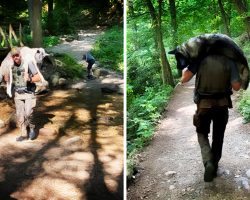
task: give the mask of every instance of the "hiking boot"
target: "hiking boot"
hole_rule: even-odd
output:
[[[20,142],[26,139],[26,137],[22,136],[20,136],[15,139],[17,140],[15,141]]]
[[[35,129],[30,129],[29,134],[29,138],[30,140],[34,140],[36,138],[36,134],[34,130]]]
[[[90,80],[94,80],[96,78],[92,75],[89,75],[86,77]]]
[[[216,173],[214,164],[210,161],[207,161],[205,165],[204,181],[206,182],[210,182],[213,181],[215,173]]]

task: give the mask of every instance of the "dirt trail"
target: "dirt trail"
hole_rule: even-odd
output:
[[[192,93],[194,86],[194,81],[182,86],[180,85],[176,87],[166,112],[158,127],[152,142],[143,152],[139,157],[139,172],[136,176],[135,180],[128,189],[127,194],[129,200],[145,199],[160,200],[187,200],[191,199],[202,200],[229,200],[250,199],[249,180],[246,173],[250,168],[250,137],[249,132],[250,128],[250,124],[243,124],[241,116],[237,113],[235,109],[230,109],[230,116],[225,135],[222,159],[219,164],[219,176],[211,183],[204,183],[203,178],[204,168],[201,159],[200,151],[194,126],[192,124],[192,117],[196,108],[192,100]]]
[[[80,89],[75,89],[59,90],[53,90],[43,96],[38,96],[38,103],[35,115],[35,120],[40,133],[37,139],[33,141],[16,142],[15,139],[18,133],[18,129],[10,127],[7,129],[1,129],[0,134],[0,200],[14,199],[23,200],[77,200],[122,199],[123,193],[123,96],[116,94],[103,94],[100,89],[102,83],[116,81],[122,84],[123,82],[122,77],[115,74],[92,81],[84,81],[77,83],[81,85]],[[80,62],[83,51],[82,46],[87,52],[92,46],[95,38],[86,37],[82,37],[80,41],[75,41],[58,45],[51,51],[59,51],[70,52]],[[0,117],[3,121],[7,121],[11,113],[14,109],[10,101],[0,101]],[[93,33],[97,36],[100,32],[98,31]]]

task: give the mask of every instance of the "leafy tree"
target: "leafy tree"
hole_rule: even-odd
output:
[[[245,26],[248,36],[249,40],[250,38],[250,16],[248,14],[248,4],[247,0],[233,0],[234,4],[235,4],[238,11],[241,16],[242,16]]]
[[[230,36],[230,29],[229,24],[230,26],[230,21],[229,17],[226,12],[224,8],[222,0],[218,0],[218,4],[220,9],[221,15],[225,29],[225,33],[229,36]]]
[[[174,84],[174,83],[171,70],[167,59],[166,54],[165,48],[163,42],[162,31],[161,27],[162,7],[162,0],[158,0],[158,14],[157,14],[155,9],[151,1],[152,0],[146,0],[146,3],[148,7],[152,20],[152,27],[154,28],[156,45],[157,51],[159,47],[160,60],[161,60],[162,79],[164,85],[167,84],[171,85],[172,87]]]

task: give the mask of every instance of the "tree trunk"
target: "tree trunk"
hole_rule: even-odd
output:
[[[178,43],[178,32],[177,34],[178,29],[176,13],[177,13],[176,10],[175,0],[169,0],[169,8],[171,20],[171,24],[172,30],[171,29],[172,37],[172,49],[175,49],[177,47]],[[181,77],[182,73],[182,70],[178,69],[177,68],[178,72],[178,77]]]
[[[53,0],[48,0],[48,16],[47,23],[47,27],[49,34],[53,34]]]
[[[223,6],[222,0],[218,0],[218,2],[222,18],[225,30],[225,32],[229,37],[230,35],[230,28],[229,30],[230,21],[228,15],[227,15]]]
[[[244,16],[244,22],[248,36],[248,37],[250,41],[250,16],[248,16],[248,8],[247,1],[245,0],[234,0],[234,2],[238,11],[240,14],[240,15]]]
[[[42,45],[42,35],[41,18],[42,4],[42,0],[29,0],[28,2],[29,16],[31,29],[32,43],[32,47],[41,47]]]
[[[157,41],[157,45],[159,48],[155,49],[159,52],[160,56],[160,60],[162,73],[162,77],[163,85],[170,84],[168,85],[174,86],[174,83],[172,73],[166,55],[166,53],[163,41],[161,26],[162,0],[158,0],[159,6],[159,10],[158,17],[151,1],[152,0],[146,0],[147,5],[152,19],[152,26],[155,32],[156,37],[155,37]]]
[[[173,48],[175,48],[178,44],[178,40],[177,27],[178,29],[177,24],[176,11],[175,0],[169,0],[169,8],[171,20],[171,24],[172,30],[171,30],[173,41]]]

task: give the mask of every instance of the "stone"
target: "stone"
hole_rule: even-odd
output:
[[[59,74],[55,73],[57,74],[53,74],[51,77],[51,80],[52,86],[57,86],[59,82],[59,77],[60,79]]]
[[[65,141],[64,142],[63,144],[67,146],[69,146],[73,144],[80,143],[82,143],[81,137],[80,136],[77,136],[70,138]]]
[[[96,69],[93,69],[93,72],[94,76],[98,77],[103,76],[104,76],[104,77],[108,75],[109,73],[107,70],[98,68],[94,68]]]
[[[101,87],[101,91],[104,93],[114,93],[118,92],[119,88],[117,85],[111,84],[106,84]]]
[[[170,185],[169,190],[171,190],[175,189],[175,186],[174,185]]]
[[[247,170],[246,174],[249,179],[250,177],[250,169],[248,170]]]
[[[250,190],[250,188],[248,178],[244,177],[238,177],[235,179],[237,184],[238,188],[242,188],[246,190]]]
[[[63,86],[67,85],[67,80],[64,78],[59,78],[58,83],[59,86]]]
[[[169,171],[164,174],[169,178],[173,177],[176,173],[175,171]]]

